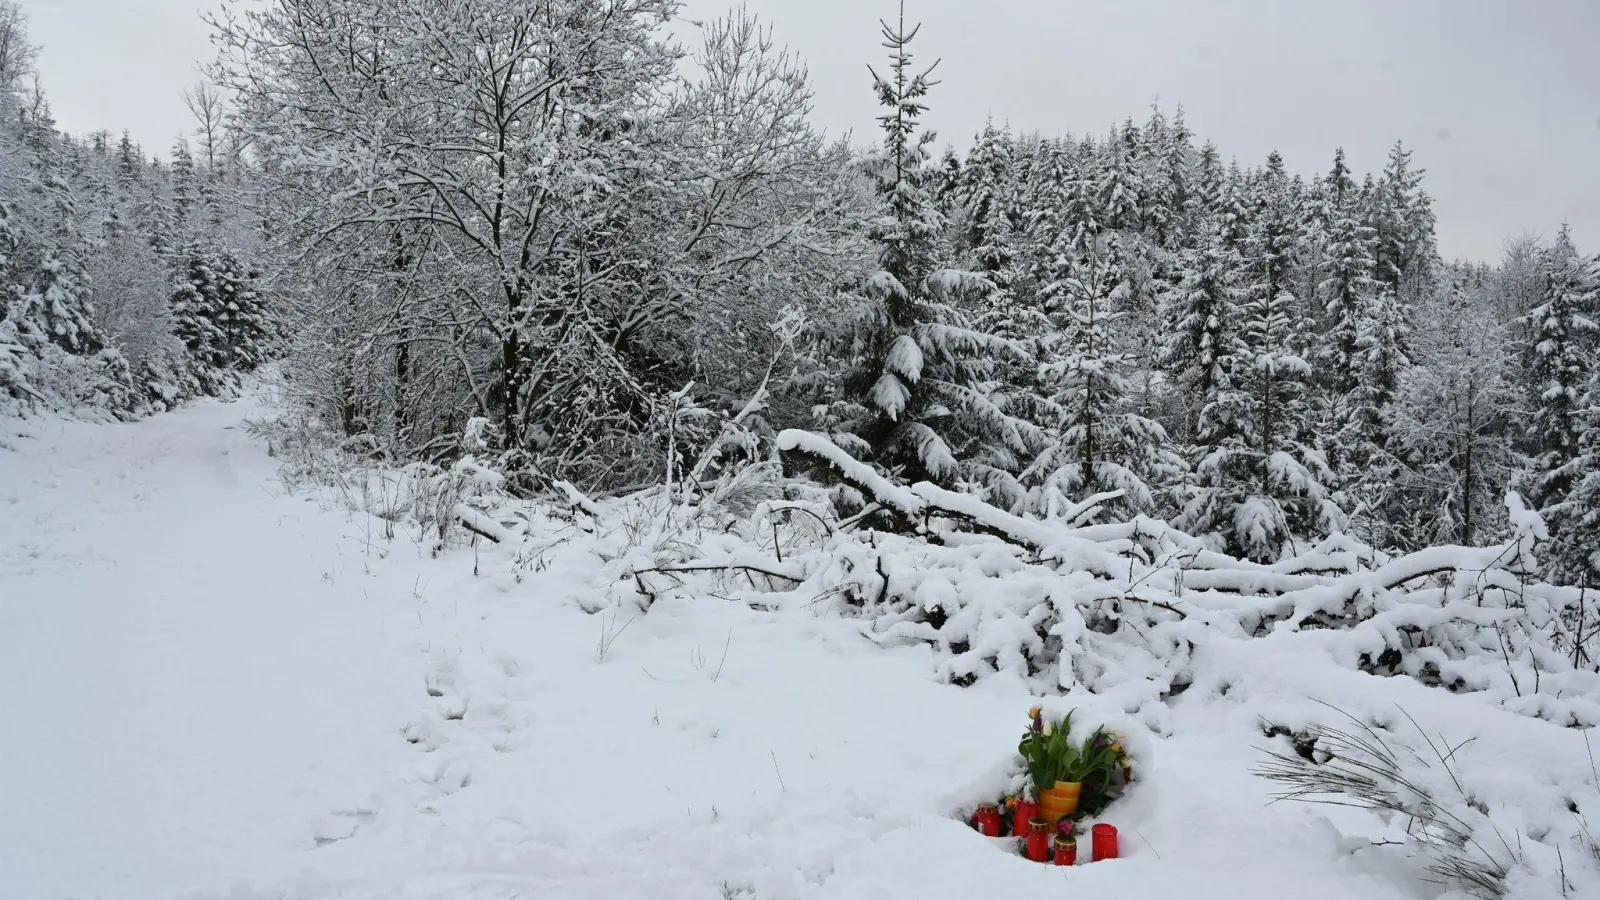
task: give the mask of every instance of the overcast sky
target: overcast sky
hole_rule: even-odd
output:
[[[1022,130],[1099,134],[1130,114],[1142,122],[1152,102],[1184,105],[1192,129],[1244,163],[1255,164],[1276,148],[1293,171],[1325,171],[1335,146],[1343,144],[1356,171],[1377,170],[1397,138],[1413,148],[1435,200],[1444,254],[1494,259],[1505,236],[1526,232],[1548,234],[1567,220],[1585,251],[1600,250],[1600,0],[908,0],[907,17],[925,23],[914,49],[924,61],[942,58],[927,120],[947,140],[963,147],[988,116]],[[211,54],[198,0],[20,0],[31,16],[46,89],[62,128],[75,132],[128,129],[146,146],[163,154],[177,134],[191,129],[178,93],[199,78],[197,65]],[[749,7],[774,26],[778,38],[808,59],[816,91],[816,120],[834,133],[850,130],[866,140],[876,112],[865,66],[884,59],[875,20],[895,13],[897,0],[748,0]],[[727,10],[729,0],[691,0],[684,16],[703,20]]]

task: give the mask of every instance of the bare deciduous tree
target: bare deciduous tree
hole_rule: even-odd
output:
[[[219,155],[223,155],[226,141],[225,115],[226,111],[224,100],[216,87],[206,82],[201,82],[183,93],[183,102],[196,121],[195,135],[199,138],[208,169],[216,169]]]
[[[24,78],[34,74],[39,48],[29,41],[27,30],[28,18],[19,5],[11,0],[0,0],[0,92],[10,93],[18,91]]]

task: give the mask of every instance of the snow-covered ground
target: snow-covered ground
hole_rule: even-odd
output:
[[[1107,817],[1122,827],[1124,859],[1064,870],[1028,863],[950,818],[951,811],[979,797],[1007,769],[1032,698],[1021,682],[1001,674],[964,689],[938,683],[929,650],[875,646],[853,621],[807,608],[765,613],[716,597],[660,600],[647,615],[584,612],[579,601],[604,594],[600,568],[579,548],[558,548],[519,580],[472,548],[434,557],[410,530],[387,540],[380,523],[316,495],[288,495],[276,477],[276,463],[240,424],[264,410],[253,400],[205,403],[134,424],[27,423],[1,435],[0,547],[0,896],[7,900],[383,898],[857,898],[1099,895],[1134,900],[1174,897],[1386,900],[1438,896],[1414,862],[1369,838],[1394,835],[1365,813],[1267,802],[1271,786],[1248,772],[1261,759],[1259,715],[1302,716],[1308,694],[1347,704],[1377,697],[1403,706],[1431,729],[1462,728],[1505,764],[1512,788],[1587,777],[1580,734],[1399,679],[1380,679],[1294,657],[1287,644],[1238,641],[1237,653],[1205,660],[1207,675],[1173,704],[1171,736],[1156,737],[1135,791]],[[1537,740],[1558,763],[1524,772],[1512,752]]]

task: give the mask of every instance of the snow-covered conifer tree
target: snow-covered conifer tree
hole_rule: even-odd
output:
[[[1096,197],[1103,226],[1110,230],[1138,230],[1143,224],[1143,207],[1145,188],[1139,166],[1141,147],[1137,128],[1129,120],[1108,142],[1106,155],[1096,187]]]
[[[37,206],[43,220],[42,241],[31,277],[21,286],[21,316],[30,326],[33,335],[75,353],[95,353],[103,346],[93,322],[92,286],[86,265],[88,244],[79,227],[75,194],[60,162],[52,154],[40,160],[36,184]]]
[[[929,479],[948,484],[964,480],[1000,488],[996,501],[1009,506],[1021,498],[1013,476],[1033,429],[1007,412],[1003,399],[992,394],[985,380],[996,355],[1027,359],[1019,346],[968,327],[955,307],[964,297],[992,289],[990,284],[974,273],[941,268],[932,251],[942,223],[928,191],[928,148],[933,134],[918,131],[918,119],[924,111],[931,69],[915,72],[909,47],[918,29],[907,30],[902,23],[882,26],[891,61],[888,76],[874,75],[884,134],[883,145],[865,166],[880,199],[881,211],[870,232],[879,249],[878,270],[867,281],[851,332],[853,358],[844,379],[846,394],[858,411],[843,425],[856,439],[853,448],[910,480]]]
[[[1542,292],[1539,304],[1523,317],[1530,335],[1529,358],[1536,398],[1534,415],[1527,431],[1532,464],[1527,487],[1535,510],[1562,502],[1573,482],[1568,464],[1578,455],[1583,425],[1579,416],[1591,376],[1597,369],[1596,348],[1600,346],[1600,325],[1594,318],[1600,287],[1594,265],[1576,252],[1567,229],[1563,228],[1541,264]]]
[[[1551,573],[1558,580],[1588,588],[1600,587],[1600,369],[1591,374],[1579,408],[1575,411],[1578,439],[1576,456],[1554,474],[1569,486],[1565,496],[1545,510],[1552,534]]]
[[[1121,490],[1124,496],[1111,506],[1122,515],[1153,512],[1161,502],[1160,492],[1175,482],[1182,471],[1182,459],[1172,452],[1164,429],[1132,408],[1127,370],[1130,360],[1118,345],[1115,321],[1127,312],[1116,308],[1115,296],[1123,283],[1116,234],[1105,234],[1087,248],[1078,246],[1076,231],[1069,225],[1058,234],[1052,279],[1041,291],[1040,303],[1052,329],[1046,344],[1050,357],[1042,369],[1057,417],[1053,439],[1030,466],[1025,478],[1035,486],[1034,506],[1047,515],[1101,491]]]
[[[1372,199],[1371,224],[1374,230],[1374,278],[1405,306],[1417,300],[1424,291],[1436,253],[1433,236],[1434,218],[1431,198],[1422,187],[1424,170],[1411,166],[1411,151],[1397,141],[1390,151],[1385,169],[1378,181]]]
[[[1236,336],[1219,344],[1209,401],[1200,414],[1197,430],[1196,488],[1177,521],[1195,533],[1216,535],[1230,552],[1259,561],[1272,561],[1295,550],[1299,540],[1318,537],[1343,527],[1343,514],[1334,503],[1329,486],[1332,476],[1324,457],[1308,440],[1304,391],[1312,367],[1291,349],[1299,302],[1287,291],[1273,295],[1259,290],[1245,292],[1236,312],[1239,322]]]
[[[1325,382],[1336,395],[1348,395],[1356,388],[1359,369],[1357,356],[1371,297],[1376,288],[1373,272],[1373,230],[1361,220],[1359,190],[1351,176],[1341,147],[1336,153],[1333,167],[1320,185],[1318,213],[1326,272],[1317,292],[1329,323],[1325,335],[1325,345],[1320,355]]]
[[[1162,299],[1162,316],[1167,336],[1159,351],[1159,362],[1182,392],[1186,438],[1193,442],[1199,412],[1214,401],[1225,383],[1224,359],[1234,354],[1238,340],[1240,289],[1238,281],[1242,274],[1242,263],[1238,250],[1227,247],[1218,224],[1213,223],[1199,244],[1180,255],[1181,279],[1176,289]]]

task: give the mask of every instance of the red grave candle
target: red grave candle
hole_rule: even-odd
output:
[[[1027,836],[1028,822],[1039,815],[1039,805],[1036,799],[1024,797],[1018,800],[1013,820],[1013,834],[1020,836]]]
[[[998,837],[1000,833],[1001,817],[997,807],[993,804],[984,804],[979,806],[976,816],[976,824],[979,831],[986,837]]]
[[[1058,866],[1070,866],[1075,865],[1077,854],[1076,840],[1057,840],[1054,844],[1054,863]]]
[[[1026,848],[1027,858],[1033,861],[1042,863],[1048,861],[1050,857],[1050,839],[1048,831],[1048,823],[1042,818],[1035,817],[1029,820],[1029,830],[1027,835]]]
[[[1092,832],[1092,861],[1117,858],[1119,854],[1119,845],[1118,832],[1115,826],[1104,823],[1093,825]]]

